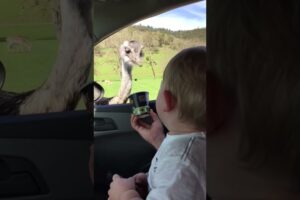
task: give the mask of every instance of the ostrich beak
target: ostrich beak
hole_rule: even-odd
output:
[[[142,67],[143,63],[143,58],[140,58],[136,60],[136,65],[139,65],[137,66]]]

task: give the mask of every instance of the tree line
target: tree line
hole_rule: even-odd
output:
[[[149,26],[133,25],[135,26],[130,26],[114,34],[108,38],[98,44],[95,49],[96,51],[100,51],[101,48],[117,48],[126,40],[136,40],[142,43],[148,50],[156,52],[160,50],[158,49],[164,47],[175,49],[178,50],[183,48],[200,45],[206,45],[206,28],[201,29],[197,29],[185,31],[173,31],[165,29],[159,28],[154,28]],[[99,52],[100,56],[102,54]]]

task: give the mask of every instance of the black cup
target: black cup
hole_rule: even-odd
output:
[[[149,93],[147,92],[138,92],[133,94],[128,97],[133,107],[132,110],[132,114],[133,114],[140,117],[145,115],[149,115],[150,110],[149,103]]]
[[[132,114],[138,117],[139,119],[148,124],[150,124],[152,123],[152,119],[150,115],[149,98],[149,93],[147,92],[139,92],[133,94],[128,97],[130,102],[132,105]]]

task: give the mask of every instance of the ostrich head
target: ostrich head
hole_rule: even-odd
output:
[[[130,40],[132,41],[124,41],[119,50],[120,52],[120,56],[122,61],[127,64],[131,66],[136,65],[141,66],[142,64],[144,54],[143,51],[143,45],[142,45],[138,42],[134,40]]]

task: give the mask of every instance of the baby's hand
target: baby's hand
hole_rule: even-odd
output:
[[[150,111],[150,115],[153,121],[154,122],[150,125],[145,123],[138,119],[138,117],[133,115],[131,117],[131,124],[133,128],[134,129],[148,142],[153,145],[157,150],[165,137],[163,130],[163,126],[158,117],[151,109]]]
[[[138,192],[135,190],[129,190],[127,191],[123,194],[121,195],[120,200],[143,200],[140,196]]]
[[[109,197],[108,200],[120,200],[123,194],[124,195],[127,191],[131,190],[135,190],[135,181],[133,177],[127,178],[123,178],[118,175],[115,174],[113,177],[113,180],[111,184],[110,183],[110,188],[108,192]]]

